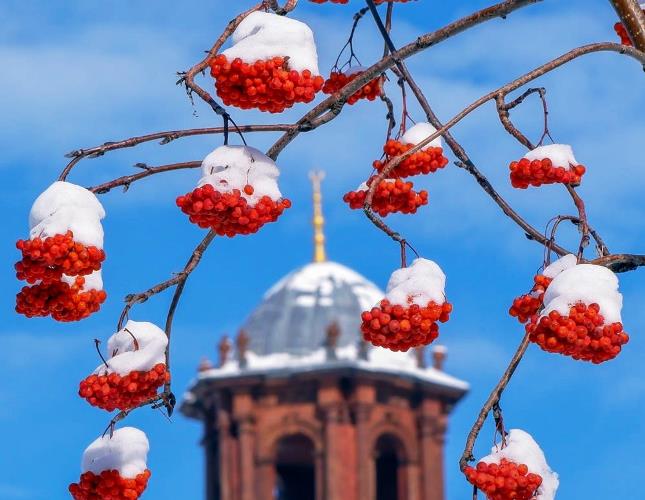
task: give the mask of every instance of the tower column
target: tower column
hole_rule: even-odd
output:
[[[324,467],[325,500],[356,500],[356,470],[357,466],[354,428],[351,423],[348,405],[339,389],[337,380],[322,381],[318,391],[318,403],[324,423],[325,462]]]
[[[239,449],[239,500],[256,500],[255,489],[255,428],[253,414],[254,403],[251,395],[247,391],[243,391],[234,395],[233,402],[233,414],[237,425]]]
[[[418,427],[420,440],[421,476],[422,500],[444,500],[444,475],[443,446],[445,438],[446,425],[440,402],[435,400],[425,400],[422,404],[418,418]]]
[[[272,499],[274,490],[276,483],[276,474],[274,461],[268,457],[264,457],[259,460],[257,464],[257,489],[255,499]]]
[[[354,445],[354,431],[352,427],[347,406],[344,402],[324,406],[325,430],[325,445],[326,449],[325,466],[325,500],[356,500],[356,449]]]
[[[231,463],[230,422],[227,414],[223,411],[218,411],[217,424],[219,438],[218,443],[219,461],[217,474],[219,474],[219,492],[213,491],[213,484],[214,482],[212,478],[208,478],[209,484],[206,489],[207,489],[208,500],[233,500],[231,475],[233,471],[229,469]]]

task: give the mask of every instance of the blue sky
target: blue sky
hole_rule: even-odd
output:
[[[0,59],[5,70],[0,81],[0,207],[3,213],[0,279],[0,424],[4,452],[0,453],[0,499],[67,499],[66,485],[77,478],[81,452],[106,426],[108,417],[76,397],[77,382],[98,364],[91,339],[108,337],[113,331],[124,294],[143,290],[180,269],[202,233],[175,208],[174,198],[192,188],[196,172],[169,173],[102,198],[108,211],[105,276],[109,299],[100,313],[79,324],[58,324],[47,319],[28,320],[14,314],[14,296],[20,285],[13,276],[14,241],[27,235],[27,214],[33,199],[57,177],[69,150],[151,131],[217,125],[217,119],[199,103],[194,109],[175,83],[175,72],[189,68],[208,49],[227,21],[252,2],[156,2],[79,0],[60,2],[5,0],[0,5]],[[328,173],[324,189],[329,255],[383,286],[398,263],[398,250],[358,212],[349,212],[339,198],[364,179],[380,149],[385,128],[383,105],[377,102],[351,106],[332,124],[298,138],[280,158],[282,190],[295,204],[279,221],[251,237],[216,240],[188,285],[175,320],[173,351],[175,391],[180,394],[192,378],[202,355],[214,356],[221,333],[233,334],[267,289],[285,273],[311,260],[309,169],[322,167]],[[442,329],[441,342],[449,347],[447,371],[470,381],[473,389],[451,418],[446,451],[448,499],[464,499],[470,490],[456,468],[465,436],[480,406],[520,340],[522,329],[506,312],[512,298],[528,289],[542,256],[541,247],[527,240],[464,172],[452,166],[420,183],[430,190],[430,204],[413,217],[393,217],[392,222],[427,257],[437,261],[446,271],[454,315]],[[508,425],[530,431],[541,444],[552,467],[561,474],[560,500],[620,498],[626,500],[640,498],[645,424],[640,416],[645,400],[641,358],[645,352],[643,270],[621,276],[625,327],[632,339],[618,359],[597,367],[530,349],[502,402]],[[538,81],[548,89],[551,131],[556,141],[572,144],[579,160],[589,168],[581,189],[593,224],[613,251],[642,253],[644,244],[642,208],[643,75],[637,62],[614,54],[595,54],[578,61]],[[579,44],[615,38],[612,29],[616,17],[604,0],[545,1],[501,20],[492,21],[410,60],[410,67],[444,121],[482,94]],[[531,191],[512,190],[507,179],[507,162],[523,155],[522,147],[504,133],[490,104],[454,128],[454,135],[514,207],[541,229],[552,216],[573,210],[563,190],[553,186]],[[145,429],[152,443],[149,464],[153,472],[147,499],[202,498],[201,426],[178,415],[170,422],[147,408],[133,414],[126,422]],[[158,164],[200,159],[220,143],[221,137],[201,137],[159,146],[154,143],[81,163],[69,180],[86,186],[131,172],[134,162]],[[403,43],[487,4],[483,1],[442,2],[425,0],[395,8],[394,42]],[[303,1],[294,16],[311,24],[317,36],[321,68],[329,70],[343,42],[356,6],[318,6]],[[366,18],[358,31],[359,56],[366,64],[382,50],[374,26]],[[540,134],[540,104],[530,100],[512,116],[533,137]],[[164,294],[135,309],[134,318],[162,322],[170,296]],[[295,120],[307,108],[300,106],[281,117],[234,111],[238,124]],[[277,136],[247,136],[251,145],[265,150]],[[484,428],[476,454],[487,453],[493,429]],[[571,245],[576,235],[566,227],[562,241]]]

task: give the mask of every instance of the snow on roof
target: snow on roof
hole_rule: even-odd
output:
[[[383,298],[384,294],[376,285],[358,273],[347,267],[334,262],[322,262],[309,264],[292,272],[279,281],[265,293],[263,299],[266,300],[270,298],[283,288],[299,292],[299,298],[306,296],[314,297],[319,294],[323,297],[330,297],[338,283],[349,285],[358,298],[363,309],[370,309]]]
[[[469,384],[434,368],[422,368],[417,365],[416,357],[412,355],[413,351],[403,352],[395,352],[379,347],[369,347],[367,359],[361,359],[357,345],[349,345],[336,349],[336,359],[328,359],[325,348],[320,348],[306,355],[295,355],[288,353],[274,353],[262,356],[256,354],[250,351],[246,353],[247,366],[240,368],[238,361],[234,359],[227,361],[222,367],[209,369],[199,373],[197,381],[212,379],[221,379],[244,375],[285,373],[286,372],[301,373],[336,367],[353,367],[373,372],[406,375],[428,382],[465,391],[469,389]],[[189,401],[192,394],[185,399]]]

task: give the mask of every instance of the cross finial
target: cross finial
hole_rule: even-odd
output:
[[[314,213],[313,217],[314,235],[314,262],[326,262],[325,239],[323,230],[324,224],[324,218],[322,212],[322,204],[321,183],[325,176],[324,171],[312,171],[309,175],[313,189],[313,195]]]

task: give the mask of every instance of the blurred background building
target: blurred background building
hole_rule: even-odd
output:
[[[425,348],[397,353],[365,344],[359,330],[361,312],[374,306],[384,295],[380,289],[358,273],[338,263],[328,261],[325,254],[320,187],[322,174],[311,174],[314,187],[314,261],[290,273],[266,292],[261,303],[250,315],[233,343],[226,337],[220,343],[217,367],[205,359],[200,366],[197,379],[184,396],[180,412],[203,423],[207,500],[444,500],[443,443],[450,411],[468,390],[468,384],[443,372],[446,350],[436,345],[427,364]]]

